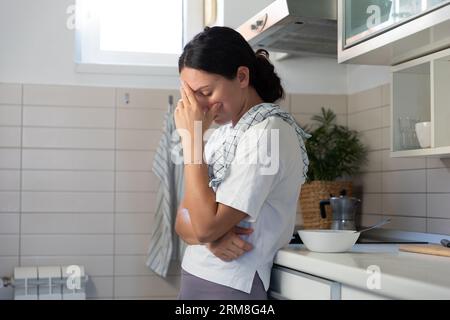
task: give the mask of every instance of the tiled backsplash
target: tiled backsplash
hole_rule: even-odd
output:
[[[171,270],[166,281],[155,275],[144,265],[149,242],[154,209],[154,198],[158,183],[151,169],[153,155],[161,135],[163,115],[167,108],[168,95],[178,96],[178,90],[163,90],[123,89],[92,87],[0,84],[0,276],[11,275],[15,265],[41,265],[84,264],[91,278],[87,291],[89,298],[174,298],[178,292],[179,272],[177,268]],[[12,297],[12,290],[1,289],[0,298]],[[126,105],[124,93],[129,93],[130,101]]]
[[[390,158],[390,86],[387,84],[382,86],[354,94],[348,96],[348,124],[350,128],[360,131],[364,142],[369,147],[368,163],[363,170],[363,174],[355,179],[355,186],[359,189],[362,200],[362,224],[367,225],[374,223],[384,217],[390,217],[393,221],[384,227],[411,231],[444,234],[450,234],[450,159],[427,158],[423,157],[405,158]]]
[[[15,265],[39,265],[84,264],[92,280],[88,287],[88,298],[175,298],[178,291],[179,279],[179,267],[174,267],[165,281],[144,266],[154,211],[154,200],[158,183],[151,169],[153,156],[161,135],[163,115],[167,108],[167,95],[174,94],[176,102],[179,94],[177,90],[164,90],[38,85],[0,84],[0,276],[11,275]],[[361,131],[364,142],[370,147],[369,161],[362,176],[356,179],[356,186],[363,186],[363,223],[370,224],[385,215],[393,216],[392,227],[410,230],[443,233],[450,233],[450,162],[445,163],[437,159],[389,159],[389,108],[388,85],[352,95],[326,95],[290,94],[281,104],[303,125],[310,123],[310,118],[324,107],[334,109],[339,123]],[[0,298],[10,298],[13,291],[1,289]],[[129,104],[125,98],[125,93],[129,93]]]

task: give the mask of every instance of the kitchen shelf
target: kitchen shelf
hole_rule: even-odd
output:
[[[450,49],[446,49],[392,67],[391,104],[391,157],[412,157],[417,156],[450,157]],[[415,133],[414,123],[425,121],[431,121],[431,146],[427,148],[421,148]]]

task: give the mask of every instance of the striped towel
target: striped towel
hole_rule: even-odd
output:
[[[152,227],[152,235],[149,247],[146,265],[154,272],[162,277],[166,277],[172,257],[176,259],[177,236],[174,230],[174,224],[178,205],[181,201],[183,194],[183,171],[181,139],[176,130],[173,113],[170,107],[164,118],[164,132],[154,158],[152,170],[160,181],[156,199],[156,208],[154,221]]]
[[[221,182],[226,178],[230,166],[235,156],[236,149],[240,139],[246,130],[272,116],[279,117],[285,121],[294,128],[297,134],[301,150],[302,161],[304,163],[302,175],[306,180],[309,162],[304,142],[304,140],[312,136],[306,133],[296,122],[294,118],[287,112],[281,109],[278,105],[270,103],[261,103],[249,109],[231,129],[224,142],[222,147],[217,150],[213,153],[208,165],[208,172],[210,181],[208,185],[216,191]]]

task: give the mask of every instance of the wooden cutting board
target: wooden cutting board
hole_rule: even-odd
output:
[[[441,245],[435,244],[403,244],[399,246],[399,250],[401,251],[417,253],[433,255],[444,256],[450,257],[450,248],[445,247]]]

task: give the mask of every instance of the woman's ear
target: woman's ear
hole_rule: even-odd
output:
[[[249,86],[249,80],[250,82],[249,75],[249,68],[245,66],[239,66],[237,70],[237,78],[239,82],[241,88],[245,88]]]

